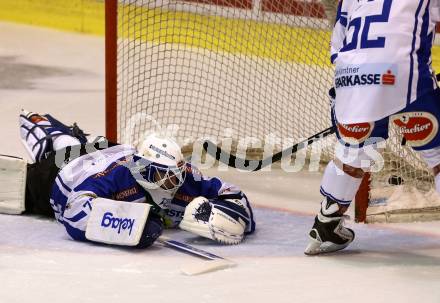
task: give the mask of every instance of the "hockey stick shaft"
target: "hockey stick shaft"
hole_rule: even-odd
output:
[[[166,238],[162,236],[158,238],[158,242],[166,246],[186,253],[199,257],[209,260],[214,260],[221,259],[223,260],[224,258],[203,250],[181,242]]]
[[[257,171],[271,164],[280,160],[284,157],[289,156],[304,148],[313,143],[334,133],[335,133],[335,128],[332,126],[288,148],[277,153],[272,156],[262,160],[252,160],[240,158],[227,152],[223,150],[214,143],[208,140],[203,143],[203,147],[206,152],[213,157],[219,161],[226,164],[231,167],[237,168],[248,171]]]
[[[199,262],[195,263],[190,263],[183,265],[180,269],[183,274],[192,276],[224,269],[233,267],[237,265],[236,263],[232,261],[206,251],[194,247],[185,243],[169,239],[163,236],[158,238],[158,242],[167,247],[205,259],[206,261]]]

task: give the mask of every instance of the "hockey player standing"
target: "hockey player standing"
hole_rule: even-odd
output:
[[[388,125],[389,121],[397,125],[404,136],[406,143],[419,153],[433,171],[435,178],[436,189],[440,193],[440,135],[438,131],[438,125],[440,117],[440,94],[431,64],[431,50],[434,38],[436,22],[439,20],[440,4],[438,0],[341,0],[339,5],[331,42],[331,60],[335,65],[334,85],[336,94],[332,110],[332,121],[337,130],[337,136],[342,151],[326,166],[320,190],[325,197],[321,204],[321,209],[309,234],[310,242],[304,252],[309,255],[336,251],[346,247],[354,240],[354,231],[343,226],[343,215],[354,198],[364,174],[372,164],[372,157],[382,141],[388,138]]]
[[[126,145],[112,144],[105,140],[87,143],[85,135],[77,126],[68,127],[49,115],[41,115],[24,111],[20,116],[20,130],[23,143],[35,163],[27,165],[26,192],[20,198],[25,201],[25,208],[27,212],[53,217],[64,226],[67,232],[74,240],[95,242],[143,248],[151,245],[161,234],[164,227],[178,227],[221,243],[230,244],[238,244],[244,239],[245,235],[253,232],[255,228],[252,210],[247,198],[238,188],[219,179],[203,177],[195,167],[185,162],[179,146],[174,141],[156,134],[149,135],[142,143],[138,151],[134,148]],[[0,156],[0,167],[9,167],[16,162],[20,168],[23,160]],[[10,184],[17,182],[11,179]]]

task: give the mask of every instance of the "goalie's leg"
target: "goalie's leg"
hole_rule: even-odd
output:
[[[13,214],[20,214],[24,212],[48,217],[54,217],[54,211],[50,202],[50,194],[54,181],[59,170],[55,162],[55,155],[51,154],[45,159],[37,163],[28,164],[26,160],[17,157],[0,155],[0,178],[2,185],[0,188],[0,213]]]
[[[27,162],[21,158],[10,156],[0,155],[0,178],[1,182],[0,191],[0,213],[11,214],[21,214],[25,209],[25,194],[26,184]]]

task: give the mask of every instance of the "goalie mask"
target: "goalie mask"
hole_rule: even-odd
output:
[[[137,156],[141,157],[135,162],[135,166],[130,169],[137,182],[145,189],[156,189],[160,188],[166,191],[175,191],[183,184],[185,177],[185,161],[178,144],[170,139],[161,137],[155,134],[152,134],[145,139],[141,144]]]

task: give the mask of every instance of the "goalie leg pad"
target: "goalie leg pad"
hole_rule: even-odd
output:
[[[75,124],[71,127],[65,125],[51,116],[52,115],[41,115],[23,110],[19,118],[21,140],[26,150],[34,163],[42,160],[48,152],[61,149],[70,146],[81,144],[85,144],[87,141],[86,134]]]
[[[21,214],[25,209],[25,197],[27,166],[27,162],[20,158],[9,156],[0,155],[0,213],[9,214]]]
[[[74,122],[72,126],[68,126],[59,121],[49,114],[45,114],[47,115],[43,115],[46,117],[50,123],[52,127],[49,132],[53,132],[56,131],[74,138],[78,140],[80,144],[84,144],[87,143],[87,138],[88,134],[85,134],[83,130],[79,128],[79,126],[75,123]]]
[[[144,234],[144,228],[146,224],[151,205],[143,203],[124,202],[101,198],[97,198],[93,200],[93,206],[88,218],[85,236],[91,241],[109,244],[129,246],[137,246],[141,241],[141,236],[150,236]],[[155,226],[147,225],[147,230],[157,234],[159,229]],[[147,239],[142,245],[150,246],[155,239],[152,242]],[[161,234],[159,233],[156,238]]]
[[[52,144],[50,137],[46,129],[50,126],[50,122],[45,118],[36,114],[29,112],[23,110],[19,118],[20,131],[20,135],[23,145],[31,158],[33,162],[38,162],[44,157],[45,153],[49,152]]]

